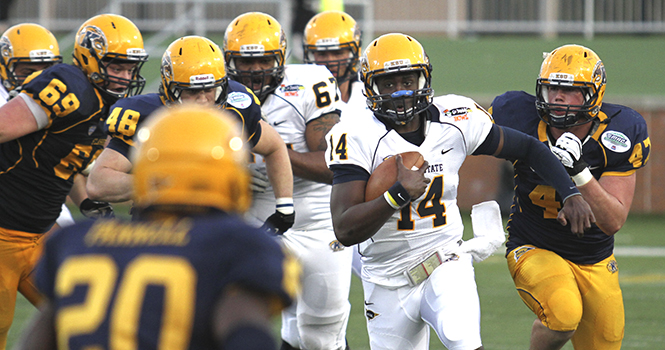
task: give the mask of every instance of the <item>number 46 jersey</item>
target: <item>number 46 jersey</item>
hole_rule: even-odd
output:
[[[357,115],[347,115],[328,133],[327,163],[335,174],[334,183],[358,180],[367,181],[370,175],[387,157],[409,151],[419,151],[430,164],[424,175],[431,180],[425,193],[394,214],[373,237],[358,245],[363,263],[363,280],[390,287],[399,287],[409,284],[403,272],[410,266],[423,259],[428,254],[439,248],[446,251],[456,247],[463,234],[463,225],[456,198],[459,179],[458,171],[467,156],[472,154],[485,140],[492,126],[491,117],[471,99],[455,95],[435,97],[433,103],[426,112],[428,116],[424,141],[419,145],[410,142],[376,117],[369,109],[359,110]],[[340,174],[354,174],[341,179]]]
[[[259,229],[252,228],[234,216],[220,214],[215,217],[154,222],[107,220],[81,223],[58,231],[47,240],[44,252],[35,272],[35,281],[40,291],[47,296],[55,312],[56,337],[59,349],[155,349],[162,348],[185,349],[214,349],[212,316],[215,304],[230,286],[239,286],[274,298],[276,310],[289,304],[298,286],[299,265],[293,258],[284,255],[278,243]]]

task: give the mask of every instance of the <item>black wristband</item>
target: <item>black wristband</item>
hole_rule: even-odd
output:
[[[411,197],[406,189],[402,185],[398,180],[385,194],[390,198],[386,198],[394,209],[393,203],[399,208],[403,207],[411,201]]]

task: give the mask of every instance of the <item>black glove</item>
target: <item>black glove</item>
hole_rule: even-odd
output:
[[[293,226],[295,219],[295,213],[289,214],[284,214],[278,211],[277,211],[266,219],[265,223],[260,227],[266,230],[270,233],[274,235],[280,235],[282,234]]]
[[[91,199],[87,198],[81,202],[80,206],[80,210],[83,215],[88,218],[96,219],[101,218],[115,218],[113,208],[110,203],[106,202],[89,200]]]

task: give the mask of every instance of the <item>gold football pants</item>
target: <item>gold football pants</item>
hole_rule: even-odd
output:
[[[0,349],[5,349],[9,329],[13,320],[17,294],[19,290],[34,306],[40,302],[42,297],[32,282],[30,276],[41,253],[45,235],[24,232],[0,228],[0,343]]]
[[[606,259],[595,264],[583,265],[572,263],[553,252],[525,244],[513,250],[507,256],[508,266],[518,292],[522,300],[537,316],[547,328],[557,331],[575,331],[571,340],[575,349],[620,349],[624,333],[624,310],[621,290],[619,284],[617,263],[613,255]]]

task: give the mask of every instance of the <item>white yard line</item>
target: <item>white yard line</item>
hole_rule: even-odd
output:
[[[665,257],[665,247],[657,247],[635,246],[615,246],[614,251],[615,256],[621,257],[624,256],[629,256],[654,257]]]

